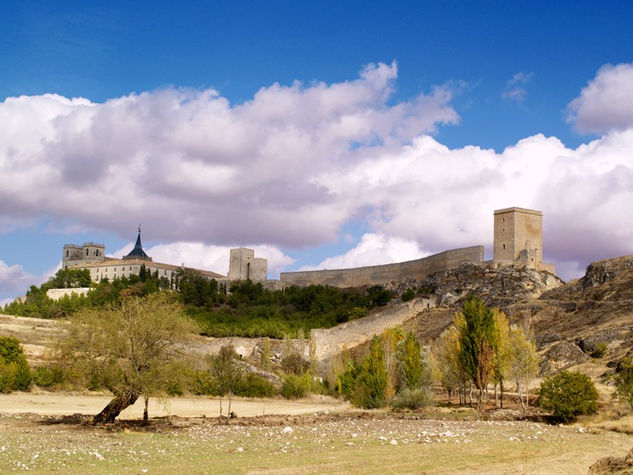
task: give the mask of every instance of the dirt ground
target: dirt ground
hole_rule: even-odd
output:
[[[622,456],[633,446],[633,438],[625,434],[576,424],[562,427],[536,422],[512,420],[479,420],[472,410],[461,408],[433,408],[421,413],[394,414],[386,412],[337,409],[338,401],[325,399],[293,402],[279,401],[252,401],[252,410],[257,413],[265,402],[267,415],[275,411],[280,415],[241,416],[229,421],[209,417],[216,401],[203,404],[202,398],[169,399],[160,413],[160,403],[153,408],[156,414],[168,414],[172,417],[154,417],[146,427],[128,419],[106,427],[95,427],[89,424],[90,417],[62,415],[78,412],[93,414],[107,398],[76,395],[61,396],[18,394],[0,397],[0,473],[23,471],[44,473],[392,473],[586,473],[589,466],[605,455]],[[247,414],[248,401],[238,401],[242,415]],[[508,414],[490,413],[490,417],[507,418]],[[211,409],[203,419],[202,407]],[[175,417],[178,412],[196,417]]]
[[[11,394],[0,394],[0,413],[10,414],[31,413],[48,416],[60,416],[76,414],[97,415],[113,397],[105,395],[67,394],[59,393],[34,394],[30,393],[13,393]],[[311,398],[298,401],[290,401],[282,399],[257,399],[233,398],[230,410],[240,417],[250,417],[274,414],[292,415],[307,414],[322,411],[341,411],[349,408],[349,404],[341,400],[316,396]],[[220,413],[220,404],[225,415],[227,413],[229,398],[189,397],[159,399],[150,397],[149,406],[150,417],[178,416],[186,418],[197,417],[217,417]],[[142,418],[144,400],[140,399],[120,414],[119,419],[128,420]]]

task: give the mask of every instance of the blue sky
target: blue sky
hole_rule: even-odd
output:
[[[36,280],[58,264],[63,242],[103,241],[112,253],[133,241],[136,225],[142,221],[146,247],[173,245],[168,255],[202,267],[218,266],[228,245],[254,245],[277,256],[273,272],[307,266],[361,264],[374,259],[395,260],[469,243],[491,245],[492,206],[526,206],[543,208],[549,256],[571,278],[591,259],[633,250],[624,243],[633,233],[630,223],[605,228],[605,210],[587,209],[586,194],[614,209],[627,200],[630,115],[611,110],[614,96],[627,105],[628,66],[633,60],[632,2],[348,2],[91,2],[3,1],[0,8],[0,122],[6,132],[0,136],[0,167],[7,180],[0,216],[0,300],[17,295],[28,280]],[[354,132],[323,138],[342,118],[381,115]],[[352,87],[343,94],[355,98],[342,113],[318,115],[340,97],[337,84]],[[191,116],[191,129],[172,141],[169,132],[182,126],[170,113],[177,106],[182,121]],[[586,145],[594,141],[608,159],[597,172]],[[376,170],[354,193],[345,184],[356,178],[361,170]],[[230,186],[235,176],[252,172],[266,178],[249,177],[249,189]],[[446,183],[448,174],[464,174],[464,183],[435,188],[434,179]],[[273,109],[291,98],[295,109],[280,119]],[[577,226],[577,214],[587,215],[587,226],[604,228],[599,235]],[[208,175],[211,191],[182,184]],[[117,182],[139,187],[136,193],[111,194]],[[415,173],[392,177],[390,170],[414,163]],[[263,145],[264,139],[281,130],[289,134],[279,143]],[[591,82],[603,84],[600,97],[582,94]],[[63,171],[62,176],[47,182],[44,166]],[[583,236],[574,247],[563,244],[570,233]],[[522,172],[524,181],[513,182],[512,160]],[[580,178],[601,185],[584,194]],[[472,222],[454,209],[471,206]],[[175,180],[144,179],[154,171]],[[254,130],[261,132],[258,142],[245,144]],[[23,182],[22,197],[7,187]],[[268,157],[282,155],[290,149],[289,156],[267,164]],[[398,189],[406,190],[398,203],[391,198]],[[417,176],[421,185],[417,195],[410,177]],[[136,132],[138,121],[156,122]],[[192,242],[205,244],[204,251],[191,249]],[[526,183],[534,183],[533,189],[514,192]],[[559,173],[566,160],[577,160],[570,167]],[[110,210],[101,209],[106,198],[112,199]],[[312,147],[297,146],[299,140],[312,141]],[[469,199],[468,182],[478,185]],[[623,66],[605,74],[605,65]],[[152,139],[171,142],[160,148]],[[367,65],[378,65],[364,77]],[[85,102],[61,103],[83,97]],[[620,118],[611,124],[605,116]],[[416,140],[428,136],[434,143]]]

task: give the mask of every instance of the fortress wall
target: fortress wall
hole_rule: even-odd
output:
[[[456,267],[464,263],[472,263],[479,264],[483,262],[483,245],[451,250],[416,260],[390,264],[346,269],[288,272],[279,274],[282,286],[295,285],[299,286],[316,285],[329,285],[335,287],[353,287],[378,284],[395,281],[403,281],[409,279],[420,279],[434,272]]]

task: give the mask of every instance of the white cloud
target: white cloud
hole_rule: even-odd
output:
[[[573,123],[578,131],[585,133],[602,133],[615,129],[623,129],[633,126],[633,63],[623,63],[616,65],[606,65],[599,69],[596,75],[581,92],[580,96],[573,100],[568,107],[568,120]]]
[[[212,271],[224,275],[228,275],[230,249],[238,246],[221,246],[209,245],[199,242],[175,242],[166,244],[161,244],[145,249],[146,253],[156,262],[178,265]],[[265,257],[268,261],[268,272],[269,278],[278,277],[280,271],[293,264],[296,260],[284,254],[278,247],[267,245],[245,245],[254,250],[256,257]],[[110,255],[119,258],[130,252],[135,244],[130,243]]]
[[[364,206],[371,230],[376,233],[419,243],[422,249],[436,252],[452,248],[482,244],[491,250],[493,227],[492,210],[512,206],[541,209],[544,213],[544,233],[546,258],[576,262],[576,269],[584,267],[588,261],[597,258],[633,253],[633,221],[626,219],[633,196],[633,163],[630,159],[630,152],[633,148],[633,129],[621,132],[615,132],[576,149],[567,148],[557,139],[536,135],[522,140],[500,153],[472,146],[459,149],[449,149],[428,136],[418,138],[395,153],[389,152],[369,158],[344,173],[336,172],[320,177],[319,184],[326,187],[344,203],[354,201]]]
[[[219,244],[261,242],[289,246],[315,245],[337,237],[338,229],[352,211],[311,179],[324,171],[347,168],[375,150],[398,147],[421,133],[433,132],[438,124],[456,123],[459,117],[449,104],[452,94],[449,88],[437,87],[408,101],[390,104],[398,66],[379,63],[365,67],[357,79],[333,84],[295,82],[288,87],[277,84],[260,89],[249,102],[233,104],[213,90],[167,89],[120,97],[99,104],[83,99],[70,99],[51,94],[8,98],[0,104],[0,214],[5,220],[46,215],[66,224],[69,219],[91,228],[112,230],[127,236],[140,220],[151,239],[166,241],[201,241]]]
[[[31,285],[39,285],[50,277],[47,271],[43,276],[38,276],[28,273],[20,264],[9,265],[0,259],[0,296],[9,295],[15,296],[12,298],[2,300],[2,306],[11,301],[20,294],[24,294]]]
[[[356,246],[344,254],[328,258],[324,260],[316,266],[305,266],[300,270],[349,268],[400,262],[416,259],[429,255],[429,253],[422,250],[415,241],[407,240],[397,237],[373,233],[365,233]]]
[[[530,72],[531,73],[517,72],[511,79],[507,81],[506,85],[502,93],[502,98],[520,103],[524,101],[527,95],[527,90],[525,86],[532,80],[534,73]]]
[[[155,260],[226,272],[230,246],[263,243],[269,248],[255,246],[258,254],[269,259],[272,274],[292,264],[281,249],[306,247],[339,240],[342,225],[352,220],[363,223],[369,235],[377,236],[374,248],[367,236],[352,252],[321,264],[327,267],[373,263],[389,249],[403,248],[433,253],[452,248],[481,244],[492,247],[492,210],[510,206],[532,207],[544,211],[545,255],[574,273],[592,259],[633,253],[633,221],[627,219],[633,199],[633,128],[624,116],[605,136],[572,150],[558,139],[539,134],[522,139],[500,153],[474,145],[452,150],[428,135],[439,124],[456,122],[459,118],[450,105],[450,88],[439,88],[404,103],[389,103],[397,72],[396,64],[365,67],[358,79],[328,85],[323,83],[263,87],[249,102],[233,105],[214,91],[164,90],[114,99],[102,104],[50,95],[6,99],[0,106],[0,225],[43,215],[93,228],[107,228],[127,236],[142,221],[145,237],[171,243],[148,250]],[[627,101],[626,80],[631,64],[602,69],[571,106],[578,127],[584,127],[606,110],[606,96]],[[590,98],[603,106],[588,108]]]

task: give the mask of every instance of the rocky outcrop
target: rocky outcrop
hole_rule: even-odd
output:
[[[562,341],[555,344],[543,353],[540,368],[540,375],[547,376],[570,367],[587,361],[589,358],[578,346],[571,342],[567,341]]]
[[[629,474],[633,473],[633,449],[631,449],[625,457],[617,457],[611,456],[602,458],[590,466],[588,473],[593,474]]]
[[[454,269],[434,273],[418,283],[418,287],[423,291],[429,292],[435,299],[438,306],[459,306],[470,293],[482,298],[486,305],[503,308],[520,300],[537,299],[543,292],[564,285],[563,281],[549,272],[523,267],[508,266],[499,268],[485,267],[469,264],[464,264]]]
[[[600,285],[613,280],[617,277],[624,273],[633,271],[633,256],[624,256],[622,257],[593,262],[588,266],[584,277],[578,282],[582,289],[586,289]]]

